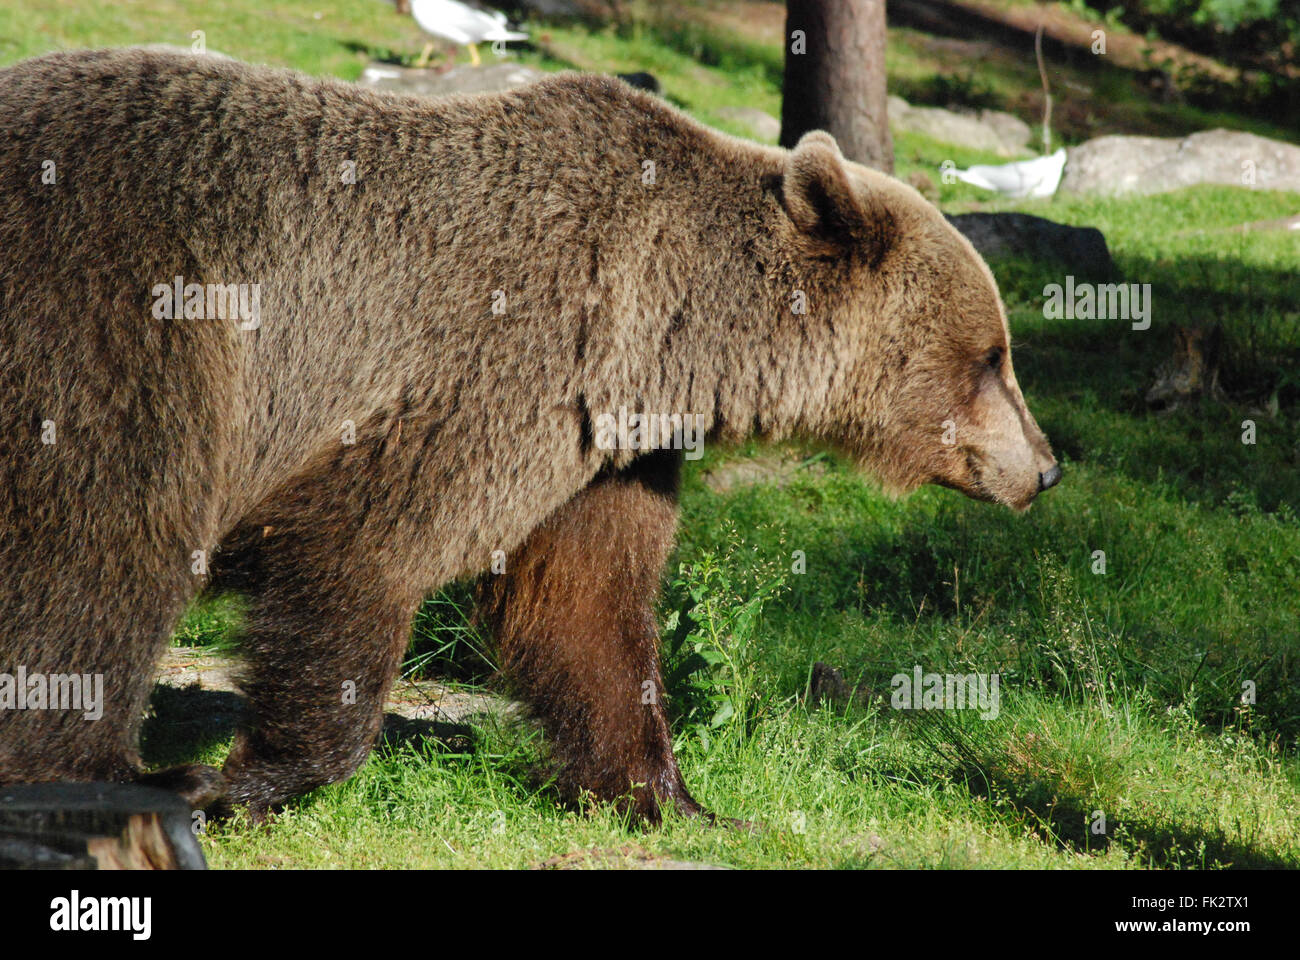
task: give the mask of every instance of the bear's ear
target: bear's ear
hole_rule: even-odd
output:
[[[839,244],[845,244],[868,232],[868,214],[855,196],[838,145],[832,136],[822,131],[813,131],[804,135],[787,157],[782,183],[782,201],[786,213],[801,232],[818,239]]]

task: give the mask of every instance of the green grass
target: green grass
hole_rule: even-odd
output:
[[[710,451],[687,471],[679,548],[666,575],[662,615],[669,655],[674,732],[684,773],[697,798],[719,813],[759,823],[754,833],[671,819],[658,831],[631,830],[611,809],[565,810],[548,785],[545,745],[528,721],[483,720],[466,747],[413,737],[390,741],[348,782],[317,790],[263,828],[237,820],[209,828],[204,849],[214,867],[525,867],[570,854],[576,866],[653,856],[753,867],[1141,867],[1300,866],[1300,685],[1294,675],[1300,659],[1300,425],[1300,283],[1293,235],[1232,232],[1233,225],[1294,211],[1296,196],[1207,187],[1147,198],[996,203],[967,184],[942,184],[937,169],[946,158],[962,165],[996,159],[905,134],[896,143],[900,175],[926,170],[945,209],[1017,209],[1104,231],[1123,280],[1153,284],[1152,329],[1138,333],[1122,322],[1044,320],[1042,286],[1062,280],[1063,268],[1035,262],[996,262],[1014,330],[1016,367],[1031,406],[1062,457],[1066,480],[1023,517],[930,488],[902,502],[889,499],[831,455],[784,486],[758,485],[719,495],[704,482],[709,470],[758,450]],[[136,42],[188,43],[190,29],[205,28],[209,45],[236,56],[354,78],[368,56],[411,58],[423,37],[378,0],[93,4],[17,0],[0,11],[0,60],[7,62],[57,47]],[[521,57],[546,69],[652,70],[671,99],[710,123],[723,105],[752,105],[779,114],[780,50],[691,23],[634,22],[618,27],[533,24],[547,39]],[[921,664],[927,671],[999,673],[1003,698],[997,718],[893,710],[878,701],[816,706],[804,698],[813,662],[832,663],[852,682],[888,694],[891,676]],[[1227,397],[1155,416],[1141,402],[1178,324],[1220,322],[1228,340]],[[492,655],[469,621],[468,586],[456,584],[422,610],[408,669],[491,687]],[[152,761],[220,760],[229,740],[224,731],[200,736],[152,723],[146,747]],[[221,598],[197,605],[178,633],[178,643],[221,646],[239,629],[239,602]],[[936,75],[920,36],[901,30],[890,41],[891,82],[918,97]],[[1003,106],[1038,83],[1033,73],[995,63],[973,76]],[[1257,421],[1258,444],[1241,444],[1241,420]],[[1156,117],[1161,108],[1133,100],[1133,117]],[[804,551],[807,572],[791,571],[793,551]],[[165,721],[172,693],[160,693],[156,707]],[[1093,572],[1096,550],[1106,552],[1105,574]],[[1205,119],[1182,108],[1173,125]],[[1254,684],[1255,703],[1242,704],[1243,683]],[[1091,832],[1100,811],[1108,830]]]

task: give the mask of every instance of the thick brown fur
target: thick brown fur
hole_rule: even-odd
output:
[[[504,95],[419,100],[214,59],[136,50],[54,54],[0,72],[0,672],[103,673],[106,710],[97,722],[72,712],[0,710],[0,781],[139,778],[137,735],[157,662],[187,602],[210,582],[194,572],[195,550],[212,559],[217,578],[251,593],[247,650],[253,719],[225,764],[225,801],[261,810],[353,772],[368,753],[421,596],[448,580],[487,569],[496,550],[511,554],[486,599],[508,668],[556,741],[564,792],[621,799],[652,820],[664,801],[695,812],[673,760],[661,706],[641,703],[644,684],[659,685],[653,602],[675,522],[676,458],[663,453],[597,447],[592,418],[620,410],[701,415],[711,442],[800,436],[841,445],[896,491],[933,481],[1023,509],[1055,464],[1011,373],[1005,317],[991,275],[971,246],[908,186],[842,160],[832,138],[812,133],[791,153],[711,132],[659,101],[606,77],[562,75]],[[180,274],[186,283],[260,283],[260,327],[219,319],[154,319],[152,288]],[[220,790],[209,770],[166,772],[163,780],[199,803]]]
[[[560,763],[558,786],[563,794],[576,800],[584,791],[603,799],[621,798],[644,819],[658,820],[660,803],[671,802],[681,813],[696,814],[700,809],[686,788],[674,759],[664,701],[654,609],[660,578],[673,541],[680,456],[665,450],[642,457],[624,471],[599,478],[534,531],[501,575],[484,578],[481,600],[483,613],[499,639],[502,667],[541,720]]]

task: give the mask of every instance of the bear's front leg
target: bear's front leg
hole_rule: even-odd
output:
[[[577,801],[585,794],[626,807],[648,822],[658,822],[666,804],[689,816],[705,813],[685,788],[672,750],[670,730],[664,710],[655,606],[662,571],[674,539],[681,454],[666,451],[647,454],[621,472],[601,476],[552,515],[507,559],[505,573],[487,577],[480,595],[481,614],[496,633],[504,670],[520,696],[540,719],[560,762],[557,786],[568,800]]]
[[[250,592],[247,635],[240,641],[247,671],[240,683],[249,700],[250,724],[239,733],[222,771],[229,788],[214,812],[227,815],[236,804],[247,804],[254,821],[268,811],[319,786],[351,777],[370,752],[380,731],[384,701],[397,674],[421,593],[382,561],[381,540],[365,523],[338,516],[338,508],[354,499],[323,477],[314,488],[290,492],[278,503],[241,526],[224,548],[218,583]]]

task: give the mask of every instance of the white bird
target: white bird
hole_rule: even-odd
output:
[[[481,42],[512,41],[527,40],[528,33],[508,30],[505,13],[474,8],[456,0],[410,0],[411,12],[418,25],[427,33],[467,46],[474,66],[481,62],[475,45]],[[428,43],[416,65],[421,68],[426,65],[435,44]]]
[[[976,165],[966,170],[956,170],[955,175],[961,180],[981,188],[999,192],[1013,198],[1034,197],[1050,197],[1056,192],[1062,177],[1067,155],[1066,149],[1062,148],[1050,155],[1001,165]]]

